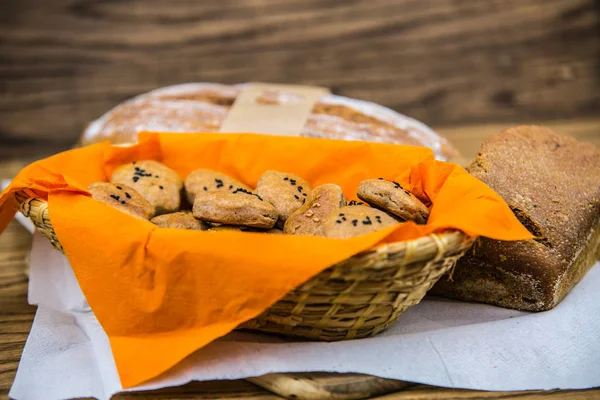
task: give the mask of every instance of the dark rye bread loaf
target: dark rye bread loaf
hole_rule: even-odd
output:
[[[521,126],[504,131],[484,142],[476,159],[468,169],[470,173],[487,184],[504,198],[519,219],[538,239],[528,241],[504,242],[482,238],[479,244],[458,262],[451,281],[442,277],[431,293],[468,301],[482,302],[526,311],[541,311],[553,308],[585,274],[600,255],[600,153],[594,145],[577,141],[571,137],[560,135],[546,128],[537,126]]]

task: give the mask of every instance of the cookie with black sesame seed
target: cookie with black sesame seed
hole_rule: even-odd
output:
[[[88,186],[88,190],[94,199],[107,204],[121,211],[136,217],[148,220],[154,216],[154,207],[136,191],[132,188],[123,184],[115,184],[104,182],[95,182]]]
[[[361,201],[353,200],[352,200],[346,205],[350,206],[354,206],[361,205],[368,206],[367,204]]]
[[[273,205],[279,214],[279,218],[276,224],[278,227],[282,227],[290,214],[302,206],[306,200],[307,195],[312,189],[307,181],[300,177],[294,174],[271,170],[268,170],[259,178],[256,189],[256,193],[266,201]]]
[[[308,194],[305,203],[298,209],[289,215],[283,229],[284,233],[288,234],[305,235],[318,235],[320,227],[324,219],[328,217],[331,213],[346,205],[346,200],[342,190],[338,185],[332,184],[327,184],[316,187]]]
[[[399,223],[395,218],[380,210],[366,206],[356,205],[343,207],[330,214],[322,223],[320,233],[322,236],[334,238],[348,238],[369,233],[389,227]]]
[[[422,202],[409,191],[402,187],[399,183],[378,178],[366,180],[360,183],[357,194],[360,199],[373,206],[399,217],[404,220],[411,220],[421,224],[425,224],[429,216],[429,210]]]
[[[184,183],[176,172],[164,165],[156,161],[150,160],[144,160],[123,165],[117,168],[113,173],[111,179],[112,183],[126,184],[132,187],[154,206],[156,215],[174,212],[178,210],[180,206],[180,193]]]
[[[273,227],[278,218],[278,213],[270,203],[263,201],[261,197],[245,189],[239,188],[233,191],[222,190],[199,194],[195,199],[193,207],[193,214],[195,218],[203,221],[228,225],[245,226],[259,228],[269,229]]]
[[[151,222],[160,227],[169,228],[181,229],[196,230],[207,230],[208,226],[207,224],[194,218],[190,211],[181,211],[179,212],[165,214],[152,218]]]
[[[191,172],[185,179],[184,183],[187,199],[192,205],[196,197],[196,196],[202,193],[207,193],[215,191],[224,190],[235,191],[238,187],[249,191],[251,189],[236,179],[218,171],[207,169],[198,169]]]

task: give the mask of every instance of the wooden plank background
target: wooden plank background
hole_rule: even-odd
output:
[[[375,101],[417,118],[437,128],[493,122],[506,125],[521,122],[566,120],[597,115],[600,110],[600,0],[395,0],[227,0],[209,1],[171,0],[0,0],[0,158],[45,155],[71,146],[86,123],[132,95],[162,86],[191,81],[233,83],[253,80],[328,85],[335,93]]]

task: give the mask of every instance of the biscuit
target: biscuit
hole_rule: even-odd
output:
[[[88,190],[94,199],[107,204],[121,211],[136,217],[148,220],[154,216],[154,207],[136,191],[132,188],[123,184],[115,184],[104,182],[96,182],[88,185]]]
[[[386,213],[382,211],[372,207],[356,205],[343,207],[330,214],[321,225],[321,235],[326,237],[337,238],[348,238],[369,233],[398,224],[398,221]]]
[[[324,184],[314,189],[307,195],[307,199],[304,205],[290,215],[285,223],[283,231],[287,234],[306,235],[314,235],[319,234],[321,222],[333,212],[347,204],[342,190],[338,185],[332,184]]]
[[[279,229],[271,229],[267,230],[248,227],[243,226],[221,225],[212,227],[207,230],[212,232],[223,231],[232,231],[251,232],[258,233],[279,234],[283,234],[283,231]]]
[[[240,226],[224,225],[215,225],[217,226],[213,226],[206,230],[209,232],[230,231],[243,231],[243,228],[250,229],[252,228],[248,228]]]
[[[256,193],[266,201],[273,205],[279,214],[279,218],[277,222],[277,226],[282,227],[290,214],[302,206],[308,194],[312,189],[307,181],[297,175],[271,170],[267,170],[260,178],[257,184]]]
[[[416,197],[398,183],[393,181],[390,181],[380,178],[378,179],[369,179],[361,182],[358,188],[357,194],[359,198],[373,206],[399,217],[404,220],[411,220],[421,224],[425,224],[429,216],[429,211],[425,205]]]
[[[251,232],[255,232],[257,230],[254,228],[247,227],[243,226],[225,225],[215,225],[206,230],[210,232],[229,231]]]
[[[234,178],[220,172],[208,169],[198,169],[191,172],[186,178],[184,184],[187,198],[190,204],[194,204],[195,197],[202,193],[208,193],[220,190],[227,190],[232,191],[238,188],[241,188],[247,190],[251,190],[250,188]]]
[[[227,225],[239,225],[252,227],[269,229],[273,227],[278,218],[277,212],[271,204],[265,201],[259,196],[239,187],[232,192],[225,190],[215,191],[199,195],[195,199],[193,207],[193,216],[199,220]]]
[[[177,173],[164,165],[158,162],[151,160],[133,162],[119,167],[112,173],[111,182],[125,184],[130,186],[136,190],[155,207],[155,211],[156,215],[174,212],[178,210],[180,206],[180,193],[183,183]]]
[[[169,228],[181,229],[198,230],[207,230],[208,228],[207,224],[194,218],[190,211],[181,211],[179,212],[165,214],[152,218],[151,222],[160,227]]]

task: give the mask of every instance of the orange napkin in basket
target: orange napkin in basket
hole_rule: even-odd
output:
[[[501,198],[489,188],[456,165],[435,161],[431,150],[423,148],[360,142],[244,134],[143,134],[138,145],[129,148],[113,147],[104,143],[65,152],[34,163],[23,170],[0,197],[0,232],[14,216],[16,205],[12,192],[24,188],[36,189],[40,196],[48,198],[51,221],[87,299],[108,336],[123,387],[131,387],[162,373],[196,350],[231,331],[241,323],[258,315],[290,290],[331,265],[379,243],[410,239],[452,228],[459,229],[474,237],[479,235],[504,240],[530,239],[531,235],[518,221]],[[254,187],[264,170],[273,169],[299,174],[315,186],[325,183],[339,183],[349,200],[354,198],[360,180],[380,177],[396,180],[433,206],[428,224],[423,226],[410,222],[367,235],[344,240],[323,238],[239,232],[213,233],[159,228],[147,221],[137,219],[92,199],[85,189],[91,182],[107,180],[116,165],[142,159],[157,159],[176,170],[183,177],[196,168],[210,168],[225,172]]]

